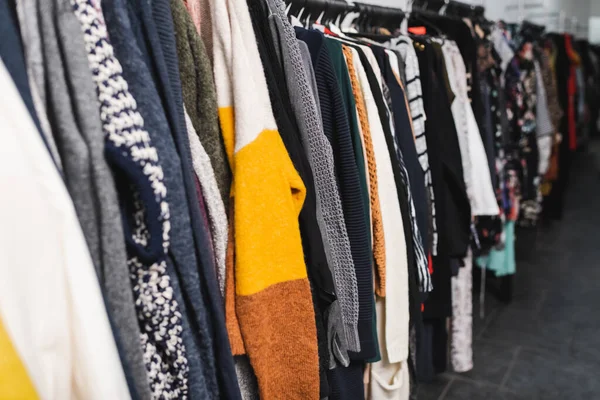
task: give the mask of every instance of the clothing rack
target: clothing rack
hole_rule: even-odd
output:
[[[285,0],[286,4],[291,5],[290,14],[297,15],[301,9],[312,19],[316,20],[317,15],[321,17],[321,21],[331,21],[340,16],[344,16],[352,12],[360,14],[359,24],[365,25],[366,24],[388,27],[395,25],[399,25],[405,18],[405,12],[399,8],[376,5],[358,2],[348,2],[344,0]]]
[[[412,3],[423,9],[439,12],[445,6],[445,13],[462,17],[475,17],[480,18],[484,16],[485,12],[485,7],[470,4],[454,0],[435,0],[431,1],[423,0],[416,0]]]

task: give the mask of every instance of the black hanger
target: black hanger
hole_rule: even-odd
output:
[[[333,22],[339,17],[345,17],[345,15],[351,11],[354,7],[345,1],[343,0],[328,0],[325,8],[323,17],[321,22],[325,25],[328,25]]]

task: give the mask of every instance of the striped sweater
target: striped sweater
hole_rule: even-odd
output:
[[[424,107],[419,65],[418,59],[411,39],[406,36],[402,36],[389,43],[393,48],[399,51],[405,62],[406,84],[406,94],[409,102],[413,128],[416,141],[416,145],[420,163],[425,175],[425,182],[429,203],[430,221],[429,221],[431,248],[432,255],[437,255],[438,236],[435,210],[435,198],[428,156],[425,126],[427,118]]]
[[[204,13],[210,14],[213,64],[221,129],[233,176],[231,197],[234,209],[233,224],[235,235],[235,273],[228,272],[227,286],[235,285],[235,296],[226,296],[227,301],[235,301],[235,313],[227,313],[230,340],[234,354],[247,353],[257,378],[261,398],[319,398],[318,354],[314,313],[299,229],[298,218],[306,194],[304,185],[293,165],[277,130],[273,115],[267,86],[247,6],[245,0],[206,0]]]

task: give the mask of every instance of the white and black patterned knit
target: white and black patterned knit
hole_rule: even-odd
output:
[[[412,119],[414,132],[416,140],[415,144],[417,149],[418,158],[425,176],[425,185],[429,199],[430,223],[431,251],[432,255],[437,255],[438,241],[438,237],[435,204],[435,198],[431,171],[428,157],[425,124],[427,118],[424,106],[418,59],[412,41],[409,37],[401,36],[390,43],[392,47],[398,50],[403,58],[405,63],[406,83],[406,95],[409,103],[410,113]]]
[[[170,221],[166,188],[163,182],[163,174],[156,148],[152,146],[149,134],[144,128],[144,121],[122,75],[122,69],[109,42],[102,15],[92,0],[70,0],[74,12],[81,24],[90,67],[96,85],[102,123],[106,138],[106,155],[118,181],[123,212],[128,255],[128,262],[138,320],[141,330],[141,342],[152,395],[157,399],[186,399],[188,394],[188,365],[186,351],[182,339],[182,318],[166,268],[166,254],[169,248]]]
[[[390,126],[396,154],[400,169],[400,176],[402,183],[406,188],[407,196],[410,209],[410,218],[413,235],[413,247],[417,266],[419,282],[419,290],[424,293],[433,291],[433,287],[428,267],[428,259],[423,247],[422,238],[417,222],[416,210],[414,205],[408,172],[405,165],[403,156],[396,134],[392,110],[392,101],[389,89],[385,82],[382,82],[382,92],[388,109],[387,110],[390,121]]]

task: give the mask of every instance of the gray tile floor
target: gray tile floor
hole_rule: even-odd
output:
[[[418,399],[423,400],[497,400],[501,399],[554,400],[600,400],[600,145],[592,144],[590,151],[578,155],[574,165],[567,203],[567,210],[563,220],[540,228],[533,239],[528,240],[529,245],[521,246],[517,235],[517,273],[514,279],[514,299],[510,305],[502,305],[489,294],[485,300],[485,319],[479,319],[478,303],[474,305],[474,370],[464,374],[447,373],[438,377],[435,382],[420,386]]]

